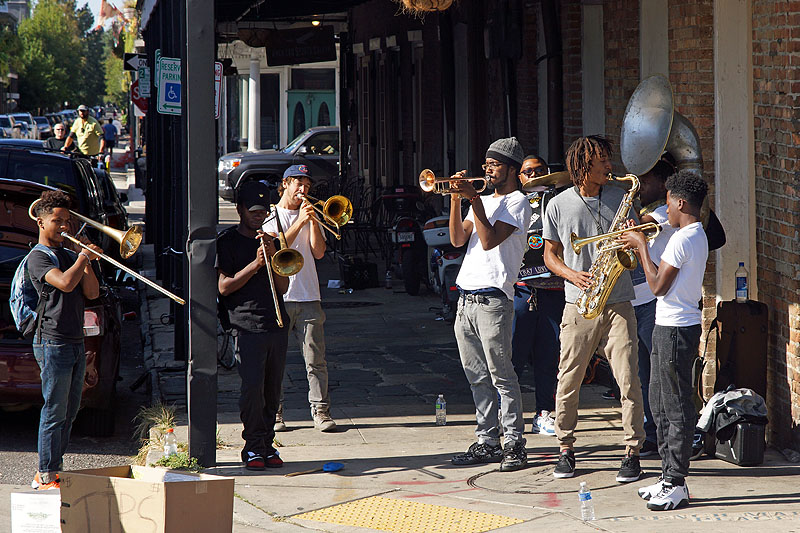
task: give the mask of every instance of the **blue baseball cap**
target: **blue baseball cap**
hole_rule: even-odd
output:
[[[304,177],[309,179],[313,179],[310,172],[309,168],[305,165],[293,165],[286,169],[283,175],[283,178],[296,177]]]

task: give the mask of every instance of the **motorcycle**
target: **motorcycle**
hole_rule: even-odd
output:
[[[397,186],[382,195],[384,207],[389,215],[389,232],[393,248],[391,260],[391,265],[398,265],[397,273],[402,277],[404,288],[409,295],[419,295],[422,273],[426,271],[425,260],[427,247],[423,235],[421,220],[425,209],[420,199],[419,191],[416,187],[406,186]]]
[[[451,323],[454,319],[459,293],[456,283],[456,279],[465,255],[465,247],[457,248],[451,244],[449,232],[449,216],[439,216],[430,219],[424,224],[423,232],[428,252],[428,266],[427,271],[429,284],[432,290],[441,298],[442,306],[441,317]]]

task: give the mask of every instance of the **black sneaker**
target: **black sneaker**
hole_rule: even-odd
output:
[[[457,465],[469,465],[485,463],[495,463],[503,460],[503,451],[500,444],[493,446],[483,443],[474,442],[465,453],[454,456],[451,460],[452,464]]]
[[[638,455],[628,455],[623,458],[619,471],[616,477],[616,482],[625,483],[637,481],[641,475],[641,469]]]
[[[566,449],[561,451],[557,464],[552,475],[556,478],[569,478],[574,476],[575,468],[575,458],[574,451],[570,449]]]
[[[615,389],[608,389],[608,390],[604,392],[601,396],[603,399],[611,401],[619,399],[619,395],[616,391]]]
[[[500,467],[500,471],[506,472],[519,470],[527,464],[527,453],[525,447],[527,441],[523,438],[513,443],[513,445],[507,444],[503,451],[503,456]]]
[[[646,440],[641,448],[639,452],[639,457],[646,457],[658,454],[658,448],[657,444],[651,441]]]

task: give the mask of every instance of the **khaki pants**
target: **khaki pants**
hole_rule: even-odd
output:
[[[620,390],[622,409],[622,423],[625,436],[623,441],[628,451],[637,453],[644,440],[642,391],[638,374],[638,357],[637,326],[634,310],[629,301],[606,306],[601,315],[590,321],[582,317],[574,304],[567,303],[562,317],[560,338],[561,346],[556,399],[555,429],[562,448],[572,448],[575,441],[574,432],[578,419],[579,392],[590,358],[598,348],[607,358]]]

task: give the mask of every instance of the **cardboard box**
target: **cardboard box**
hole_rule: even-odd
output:
[[[205,532],[215,533],[232,531],[234,478],[224,477],[158,468],[128,465],[124,466],[61,472],[61,517],[63,533],[98,533],[102,532],[115,533],[129,532],[142,533]]]
[[[60,512],[61,506],[60,491],[55,489],[41,491],[33,490],[11,493],[11,533],[61,533]]]

